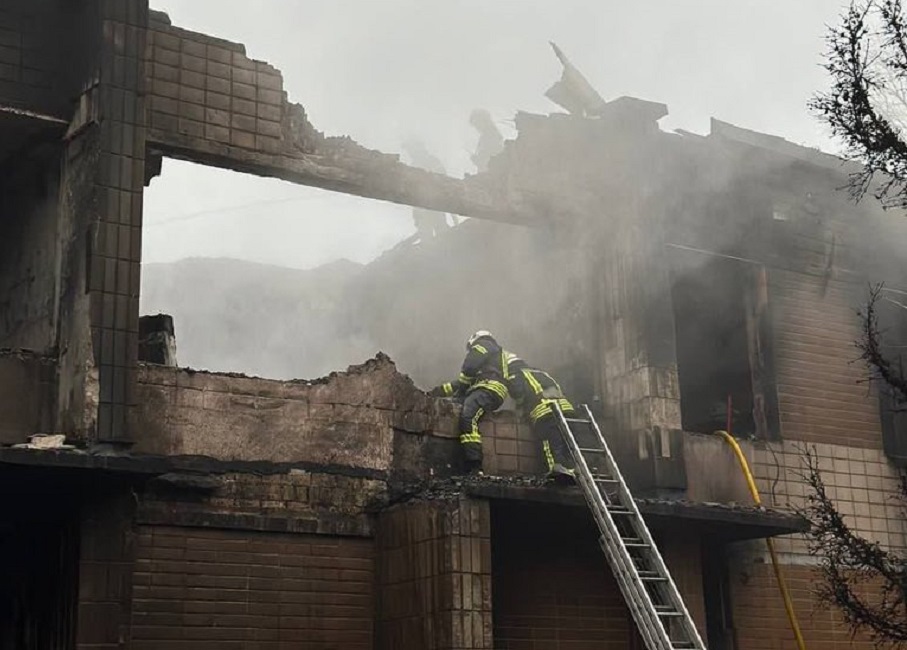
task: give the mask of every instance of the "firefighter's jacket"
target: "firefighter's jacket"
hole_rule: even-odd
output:
[[[469,347],[459,375],[456,381],[444,383],[441,387],[445,396],[454,397],[462,397],[477,389],[485,389],[497,394],[503,401],[507,396],[507,388],[506,384],[507,368],[504,351],[492,337],[482,337],[476,341]]]
[[[521,359],[510,353],[505,353],[507,365],[506,382],[509,393],[533,423],[546,416],[550,416],[553,412],[552,404],[557,403],[563,412],[573,412],[573,406],[566,398],[558,383],[547,373],[541,370],[533,368]]]

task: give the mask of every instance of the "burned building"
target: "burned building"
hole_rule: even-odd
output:
[[[811,445],[853,529],[893,549],[904,547],[903,519],[889,500],[904,460],[903,431],[865,384],[852,347],[866,282],[884,280],[892,293],[907,290],[898,256],[907,237],[904,224],[867,202],[854,207],[839,190],[849,170],[830,156],[715,121],[708,136],[660,131],[666,106],[627,97],[605,103],[594,117],[518,114],[518,134],[481,174],[460,181],[409,167],[390,156],[317,132],[300,106],[288,102],[278,69],[247,57],[242,45],[176,27],[140,0],[67,2],[14,0],[0,8],[0,399],[0,487],[7,505],[0,520],[0,646],[14,648],[438,648],[572,649],[641,646],[579,490],[542,484],[538,443],[512,413],[499,413],[485,426],[485,478],[456,478],[455,407],[427,396],[384,355],[319,380],[277,381],[138,361],[143,189],[167,156],[475,218],[425,246],[458,246],[491,233],[499,247],[465,273],[410,300],[445,300],[447,317],[436,335],[459,341],[477,317],[563,378],[571,394],[593,406],[692,614],[710,647],[756,650],[794,646],[760,539],[775,536],[807,641],[814,649],[852,642],[836,612],[813,609],[813,567],[800,536],[805,523],[789,510],[805,498],[798,474],[804,445]],[[489,289],[489,312],[456,309],[470,274],[484,267],[499,270],[505,282]],[[732,453],[712,431],[729,423],[755,471],[767,508],[754,508]],[[374,282],[396,282],[398,273],[431,270],[437,259],[408,250],[381,261]],[[369,322],[374,331],[397,331],[413,319],[399,308]],[[437,340],[410,351],[425,358],[438,351]],[[517,265],[530,279],[505,281]]]

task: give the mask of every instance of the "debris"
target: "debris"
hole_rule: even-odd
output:
[[[494,476],[481,474],[463,475],[437,480],[431,478],[420,482],[390,486],[391,491],[386,500],[379,504],[373,504],[378,510],[397,504],[417,500],[446,500],[460,497],[469,487],[487,486],[491,485],[513,487],[541,487],[552,484],[550,480],[544,477],[534,476]]]
[[[153,316],[144,316],[139,318],[139,360],[144,362],[173,367],[177,366],[175,332],[172,316],[161,313]]]
[[[569,60],[560,48],[554,42],[550,43],[556,55],[564,67],[561,79],[545,92],[545,96],[572,114],[583,116],[595,116],[599,114],[606,102],[573,64]]]
[[[494,122],[489,112],[484,109],[475,109],[470,116],[470,123],[480,136],[475,153],[470,157],[479,172],[484,172],[488,170],[490,160],[504,149],[504,139]]]
[[[213,491],[221,487],[223,480],[219,477],[210,475],[179,473],[168,473],[154,478],[151,482],[155,487],[162,488],[208,492]]]
[[[36,434],[29,437],[29,443],[21,443],[12,445],[13,448],[26,449],[75,449],[75,445],[69,445],[65,444],[66,434]]]

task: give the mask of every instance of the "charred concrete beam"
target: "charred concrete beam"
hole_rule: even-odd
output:
[[[164,13],[151,12],[145,67],[149,104],[148,144],[153,153],[365,197],[475,217],[520,224],[541,224],[570,209],[565,202],[517,190],[483,175],[462,180],[404,165],[396,154],[387,154],[365,148],[348,137],[328,137],[314,128],[301,105],[289,103],[280,71],[267,63],[248,58],[242,45],[172,26]]]
[[[784,511],[724,504],[662,499],[636,499],[640,511],[653,528],[675,528],[681,519],[704,534],[727,541],[760,538],[802,532],[808,529],[808,522],[798,515]],[[385,507],[410,501],[459,499],[463,495],[483,499],[521,502],[526,507],[531,507],[534,503],[585,509],[587,505],[581,491],[575,487],[556,486],[541,478],[526,476],[484,476],[480,477],[458,477],[411,486],[411,492],[400,491],[392,493]]]
[[[386,481],[389,473],[382,470],[306,462],[279,463],[264,461],[225,461],[203,456],[173,456],[142,454],[94,454],[76,450],[43,450],[0,448],[0,465],[10,465],[95,470],[113,474],[130,474],[146,478],[174,473],[204,475],[236,473],[267,475],[282,474],[298,471]]]

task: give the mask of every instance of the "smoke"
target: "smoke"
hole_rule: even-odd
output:
[[[601,213],[567,235],[476,220],[433,226],[411,237],[414,213],[410,208],[362,202],[341,221],[330,204],[316,210],[297,205],[298,223],[245,219],[195,248],[207,254],[221,239],[234,239],[229,256],[310,268],[318,255],[356,260],[301,271],[253,265],[235,260],[197,260],[145,267],[142,312],[165,311],[174,314],[181,363],[218,370],[244,371],[278,378],[315,377],[385,351],[424,388],[456,376],[466,337],[476,329],[490,329],[509,350],[551,371],[572,394],[586,398],[596,392],[594,373],[602,358],[598,340],[613,335],[614,322],[601,319],[602,304],[623,305],[625,286],[664,279],[659,292],[633,308],[653,318],[625,337],[651,336],[675,358],[709,360],[700,383],[737,374],[748,352],[739,342],[718,344],[747,325],[730,309],[744,310],[748,269],[762,265],[792,269],[833,282],[850,281],[865,251],[892,245],[886,234],[903,236],[890,216],[872,214],[873,234],[854,224],[873,208],[854,208],[839,190],[844,173],[826,161],[818,167],[808,151],[748,132],[719,133],[707,139],[629,134],[600,139],[591,123],[578,122],[576,129],[550,130],[550,138],[519,145],[524,187],[553,196],[552,221],[562,221],[557,202],[595,193]],[[414,4],[402,2],[360,21],[306,21],[319,29],[311,38],[253,40],[229,31],[223,35],[247,41],[251,52],[283,68],[290,95],[305,104],[316,126],[389,151],[401,149],[401,138],[424,140],[425,150],[406,156],[412,163],[457,175],[474,172],[475,136],[466,119],[476,105],[488,106],[499,127],[519,108],[545,113],[555,109],[541,95],[559,73],[546,42],[555,38],[607,100],[627,94],[669,102],[673,112],[662,124],[702,127],[712,114],[797,141],[821,142],[820,128],[805,110],[806,100],[822,83],[816,62],[825,23],[834,18],[834,8],[783,4],[730,10],[711,2],[707,14],[665,6],[659,15],[583,4],[587,25],[562,9],[523,13],[456,4],[409,13]],[[595,254],[620,256],[614,222],[646,216],[647,260],[595,260]],[[149,244],[147,259],[174,259],[185,256],[169,233]],[[323,55],[298,66],[290,43],[324,44]],[[674,322],[683,295],[721,297],[681,312],[688,322]],[[625,144],[659,142],[616,169]],[[629,274],[625,281],[606,284],[593,268]],[[677,355],[677,329],[692,332],[690,348]],[[393,237],[376,241],[386,219],[393,220]],[[727,267],[741,270],[739,284],[728,287]],[[589,27],[604,10],[607,34]],[[442,32],[456,33],[456,51],[448,40],[432,41]],[[686,280],[687,294],[672,293],[671,287]],[[270,237],[272,250],[252,239],[257,238]],[[308,232],[302,223],[318,224],[320,232]],[[643,198],[619,193],[635,187]],[[298,30],[283,8],[275,11]],[[344,51],[330,50],[324,34]],[[417,160],[425,151],[437,161]],[[186,24],[210,32],[208,24]],[[199,242],[201,230],[186,240]]]
[[[222,371],[238,371],[284,379],[316,377],[365,359],[380,350],[388,354],[424,388],[456,377],[467,336],[477,329],[491,329],[502,342],[535,362],[562,365],[562,340],[546,336],[556,322],[569,326],[570,314],[564,303],[582,298],[567,283],[568,260],[560,259],[566,251],[551,247],[548,235],[530,229],[470,219],[427,240],[408,240],[367,265],[342,261],[303,271],[226,259],[191,259],[172,264],[149,264],[144,268],[142,313],[167,312],[174,316],[180,364]]]

